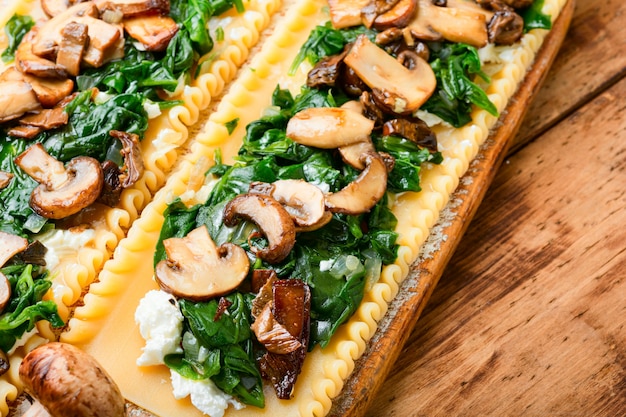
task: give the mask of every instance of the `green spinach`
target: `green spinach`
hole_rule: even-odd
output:
[[[31,16],[15,14],[6,23],[4,30],[8,40],[8,46],[2,53],[0,56],[3,62],[7,63],[13,61],[15,53],[24,36],[28,33],[35,23]]]
[[[9,303],[0,317],[0,349],[5,352],[9,351],[16,341],[25,333],[33,329],[37,321],[46,320],[54,327],[60,327],[65,324],[58,314],[56,304],[52,301],[43,301],[42,298],[51,286],[47,272],[41,272],[34,269],[33,265],[25,264],[17,264],[2,268],[2,273],[6,275],[11,285],[12,295]]]

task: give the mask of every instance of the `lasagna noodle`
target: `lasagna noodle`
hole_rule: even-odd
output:
[[[189,86],[184,86],[178,99],[183,101],[182,105],[175,106],[149,121],[149,127],[140,145],[145,166],[145,174],[132,187],[123,191],[117,208],[99,207],[94,214],[91,210],[80,220],[96,233],[86,246],[66,252],[59,265],[51,270],[53,286],[44,299],[52,299],[58,304],[61,317],[67,320],[75,303],[79,301],[88,286],[93,283],[106,262],[131,226],[154,195],[165,184],[167,176],[174,168],[190,135],[191,128],[199,119],[201,115],[223,91],[225,87],[237,75],[237,70],[246,60],[251,50],[260,38],[262,31],[269,25],[271,17],[280,7],[281,0],[252,0],[244,2],[245,11],[239,15],[234,9],[211,19],[211,26],[223,28],[224,39],[216,43],[213,51],[200,59],[202,63],[199,76]],[[15,1],[3,5],[0,11],[0,22],[3,26],[13,14],[29,15],[38,20],[45,18],[39,0]],[[86,335],[75,329],[81,329],[80,323],[71,324],[82,320],[79,313],[76,319],[70,319],[70,332],[63,338],[80,341]],[[13,400],[13,388],[6,388],[0,396],[0,415],[6,415],[6,399]],[[0,377],[5,387],[9,387],[19,383],[13,378]],[[5,37],[0,37],[0,47],[3,51],[7,42]],[[0,73],[13,64],[5,64],[0,61]]]
[[[260,117],[276,84],[295,86],[300,84],[306,71],[302,69],[293,80],[284,75],[297,51],[315,25],[328,19],[322,11],[324,4],[319,0],[300,0],[295,4],[256,57],[243,72],[189,147],[190,152],[131,228],[128,237],[121,242],[112,260],[106,263],[98,283],[92,285],[84,306],[77,310],[69,333],[63,335],[64,340],[79,344],[98,359],[119,384],[126,398],[158,415],[177,415],[200,416],[187,399],[175,400],[172,395],[166,366],[136,367],[135,360],[140,356],[143,343],[133,319],[135,309],[146,292],[158,287],[152,278],[151,260],[167,204],[176,197],[198,189],[189,184],[199,184],[195,165],[211,159],[216,149],[220,148],[227,162],[236,154],[247,123]],[[315,348],[308,356],[296,386],[293,399],[288,401],[278,400],[266,386],[267,404],[265,409],[250,407],[237,411],[230,409],[226,415],[237,416],[325,416],[329,411],[334,397],[342,390],[344,381],[353,370],[357,359],[362,356],[380,321],[387,312],[388,305],[398,293],[399,284],[408,276],[409,267],[418,257],[430,232],[454,190],[487,138],[498,119],[483,110],[476,109],[472,114],[473,122],[459,130],[441,125],[435,128],[445,161],[440,165],[425,164],[422,173],[422,191],[392,196],[390,204],[399,221],[398,233],[401,246],[395,263],[384,268],[379,281],[371,286],[354,316],[342,326],[325,349]],[[547,32],[533,29],[518,45],[496,48],[502,66],[493,76],[487,94],[501,112],[529,67]],[[555,19],[566,0],[546,0],[545,10]],[[230,136],[223,123],[239,118],[238,128]]]

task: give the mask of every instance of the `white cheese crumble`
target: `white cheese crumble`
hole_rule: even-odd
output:
[[[158,290],[151,290],[141,300],[135,312],[135,321],[139,326],[140,335],[147,341],[141,355],[136,362],[138,366],[147,366],[164,364],[164,358],[167,354],[176,353],[182,353],[182,348],[180,347],[183,324],[183,316],[174,297],[166,292]]]
[[[70,229],[66,230],[58,229],[52,229],[37,236],[36,239],[40,241],[47,249],[45,256],[46,268],[51,271],[55,269],[60,264],[63,259],[77,256],[79,249],[91,243],[95,238],[96,232],[92,229]]]
[[[192,404],[203,413],[212,417],[223,417],[225,411],[230,404],[237,410],[244,408],[244,405],[219,389],[210,379],[200,380],[193,380],[182,377],[181,375],[172,370],[171,376],[174,398],[181,399],[190,396]]]

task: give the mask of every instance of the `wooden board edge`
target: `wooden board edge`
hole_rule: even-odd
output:
[[[392,368],[439,280],[505,157],[522,123],[530,103],[542,84],[564,40],[574,13],[575,0],[568,0],[543,43],[530,69],[492,132],[455,191],[436,226],[437,236],[432,233],[426,243],[438,247],[435,255],[420,256],[411,267],[409,275],[401,285],[399,294],[392,302],[386,315],[382,320],[364,355],[358,360],[340,395],[333,400],[333,405],[328,416],[337,417],[360,417],[364,415]],[[438,239],[443,234],[447,239]]]

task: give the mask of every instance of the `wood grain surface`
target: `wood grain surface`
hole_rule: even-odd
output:
[[[390,416],[626,416],[626,92],[625,7],[622,2],[579,1],[570,32],[518,136],[515,151],[501,168],[394,366],[366,412],[367,417]]]

